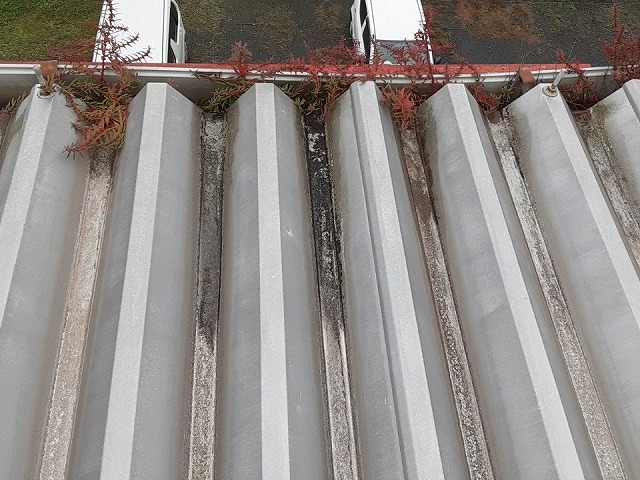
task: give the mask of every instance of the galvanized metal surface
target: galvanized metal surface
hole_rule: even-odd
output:
[[[165,84],[149,83],[132,103],[125,148],[119,153],[113,170],[90,169],[87,159],[67,158],[63,148],[74,140],[73,114],[60,95],[39,99],[34,91],[9,121],[0,150],[0,431],[0,478],[103,479],[345,479],[640,478],[640,381],[640,281],[637,232],[640,221],[640,172],[635,161],[640,144],[640,82],[633,81],[581,117],[578,127],[560,96],[548,97],[537,87],[509,106],[505,119],[488,122],[462,85],[447,86],[420,108],[417,133],[397,133],[373,83],[355,84],[338,102],[325,127],[301,120],[293,103],[270,84],[255,85],[224,118],[204,117],[192,103]]]

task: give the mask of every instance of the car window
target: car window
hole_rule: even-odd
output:
[[[365,58],[367,62],[369,62],[371,47],[371,38],[369,25],[369,21],[368,20],[365,22],[365,26],[363,30],[363,44],[362,46],[364,50],[365,54]]]
[[[176,63],[176,58],[172,47],[170,43],[168,50],[168,63]]]
[[[178,19],[178,13],[177,8],[174,2],[171,2],[170,13],[169,31],[169,35],[172,40],[177,41]]]
[[[361,24],[364,23],[367,16],[367,11],[366,4],[365,0],[361,0],[360,7],[360,18]]]

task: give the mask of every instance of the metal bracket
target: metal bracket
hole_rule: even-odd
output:
[[[567,72],[568,71],[564,69],[560,71],[560,72],[551,85],[545,86],[542,90],[545,95],[550,97],[554,97],[558,95],[558,85]]]

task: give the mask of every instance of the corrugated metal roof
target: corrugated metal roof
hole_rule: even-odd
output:
[[[640,81],[632,81],[587,112],[572,114],[561,97],[539,85],[497,115],[487,118],[463,85],[446,85],[420,108],[416,131],[398,133],[374,83],[354,84],[339,100],[324,126],[301,118],[294,104],[272,84],[256,84],[223,118],[206,115],[166,83],[148,83],[131,104],[125,146],[117,155],[103,151],[88,158],[68,157],[62,148],[74,141],[73,113],[60,96],[38,97],[37,86],[8,123],[0,153],[0,432],[0,477],[56,479],[190,478],[194,479],[311,478],[449,479],[640,478],[640,169],[636,160],[640,136]]]

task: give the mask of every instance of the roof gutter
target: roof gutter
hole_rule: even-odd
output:
[[[144,65],[131,65],[138,76],[138,80],[143,84],[154,82],[170,82],[175,88],[192,101],[206,100],[217,86],[207,79],[195,77],[195,72],[223,81],[237,78],[235,71],[227,66],[194,64],[176,66]],[[475,73],[462,73],[456,76],[446,72],[433,74],[433,83],[431,78],[425,78],[424,85],[426,89],[434,83],[460,83],[474,86],[479,78],[488,92],[496,93],[509,85],[522,67],[528,67],[537,83],[552,83],[563,70],[562,65],[542,65],[540,69],[535,69],[536,66],[504,65],[478,65]],[[34,70],[35,63],[0,64],[0,104],[4,103],[26,91],[38,82]],[[246,80],[271,81],[277,84],[302,82],[311,75],[307,73],[282,71],[266,78],[257,71],[246,74]],[[596,85],[605,92],[613,91],[615,86],[611,74],[611,67],[585,67],[583,71],[586,77],[595,81]],[[385,84],[401,87],[415,84],[415,80],[404,75],[395,73],[393,67],[381,68],[377,81],[380,85]],[[571,86],[579,77],[574,73],[566,73],[560,82],[560,87]],[[349,76],[366,78],[365,73],[358,73],[355,68]],[[433,70],[437,72],[444,71],[441,67]],[[59,67],[62,71],[66,66],[61,64]],[[336,71],[335,75],[345,75]],[[327,77],[335,74],[327,72]]]

